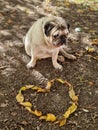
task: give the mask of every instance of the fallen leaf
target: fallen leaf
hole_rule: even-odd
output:
[[[46,115],[48,116],[41,116],[40,118],[41,120],[44,119],[47,121],[49,121],[54,122],[56,119],[55,115],[50,113],[48,114]]]
[[[93,47],[86,47],[86,51],[91,52],[95,52],[95,48]]]
[[[21,91],[26,91],[28,89],[33,88],[34,85],[29,85],[21,87],[21,90],[20,88],[19,93],[23,92]]]
[[[26,87],[24,86],[20,88],[22,89],[19,90],[19,93],[21,93],[21,91],[25,91],[26,89]]]
[[[34,86],[34,85],[27,85],[25,86],[27,90],[28,89],[35,87]]]
[[[58,81],[63,84],[66,82],[64,80],[57,78],[59,79],[55,79]]]
[[[57,123],[54,124],[59,124],[59,126],[62,126],[66,124],[66,118],[62,118],[64,119],[61,119],[55,122]]]
[[[47,121],[52,121],[52,122],[56,120],[56,118],[54,114],[47,114],[46,122]]]
[[[31,111],[31,113],[37,116],[41,116],[42,114],[42,112],[37,110],[33,111]]]
[[[43,115],[42,114],[42,112],[37,110],[32,111],[30,107],[25,107],[26,111],[27,110],[34,115],[39,116]]]
[[[52,85],[52,82],[50,80],[47,84],[46,88],[47,92],[48,90],[49,92]]]
[[[69,97],[74,101],[78,101],[78,97],[76,96],[74,91],[73,88],[70,90],[69,91]]]
[[[21,102],[20,104],[26,107],[30,107],[31,109],[32,105],[30,102]]]
[[[36,91],[38,92],[46,92],[48,90],[44,89],[41,88]]]
[[[24,95],[23,97],[22,93],[18,93],[16,97],[17,102],[22,103],[24,100]]]
[[[36,86],[35,86],[30,89],[34,90],[38,90],[42,87]]]
[[[37,86],[35,86],[31,89],[38,91],[36,92],[46,92],[47,90]]]
[[[32,112],[32,111],[30,107],[25,107],[25,109],[29,111],[31,114]]]
[[[69,82],[65,80],[65,84],[67,84],[70,88],[71,90],[72,86]]]
[[[92,40],[92,44],[98,44],[98,38]]]
[[[76,111],[77,107],[77,106],[74,102],[68,109],[63,116],[67,119],[70,115],[71,114]]]
[[[91,86],[95,85],[94,84],[94,82],[90,81],[89,84]]]

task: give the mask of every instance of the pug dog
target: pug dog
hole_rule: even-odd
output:
[[[74,55],[70,54],[67,53],[65,49],[66,47],[67,39],[67,35],[68,37],[70,25],[67,23],[65,21],[62,17],[52,16],[46,16],[48,17],[43,17],[36,21],[29,30],[26,35],[24,40],[25,48],[26,53],[31,57],[31,59],[29,63],[27,64],[27,68],[32,68],[36,65],[36,61],[39,59],[45,58],[52,57],[52,62],[55,69],[59,69],[62,70],[63,68],[58,62],[58,56],[59,52],[61,52],[63,56],[68,58],[69,59],[76,59],[76,57]]]

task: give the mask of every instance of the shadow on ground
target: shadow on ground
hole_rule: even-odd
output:
[[[5,1],[1,0],[0,7],[0,67],[0,130],[98,130],[98,79],[98,44],[93,45],[95,51],[89,52],[85,49],[87,45],[81,42],[81,38],[84,33],[84,38],[87,34],[91,35],[92,39],[98,38],[98,10],[91,10],[89,6],[84,7],[81,5],[70,4],[66,4],[58,3],[58,15],[62,16],[63,18],[68,19],[71,25],[72,29],[79,27],[83,30],[80,32],[79,37],[76,39],[71,40],[69,44],[71,49],[70,52],[77,56],[77,60],[73,61],[66,59],[64,63],[61,63],[64,68],[63,72],[59,72],[55,71],[52,65],[51,59],[47,59],[38,61],[36,67],[32,70],[27,70],[26,65],[30,59],[26,54],[23,45],[22,40],[27,31],[34,21],[43,16],[47,15],[47,12],[42,9],[43,5],[41,1],[37,0],[20,0],[22,1],[16,0],[7,0]],[[50,123],[38,120],[39,119],[32,115],[16,102],[15,96],[16,96],[21,86],[30,84],[41,85],[45,88],[45,83],[49,80],[56,78],[57,77],[65,79],[73,85],[77,95],[79,96],[79,106],[76,112],[67,120],[67,124],[65,126],[61,127],[52,123]],[[62,115],[67,108],[69,101],[68,95],[67,93],[67,89],[59,84],[55,84],[55,86],[50,94],[44,95],[37,94],[30,92],[32,91],[27,91],[25,94],[27,100],[32,102],[35,108],[37,107],[45,113],[49,113],[50,112],[55,114],[58,116]]]

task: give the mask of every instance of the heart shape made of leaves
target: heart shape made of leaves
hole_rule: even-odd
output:
[[[48,121],[53,122],[56,124],[59,124],[59,126],[62,126],[66,124],[67,117],[68,119],[69,117],[72,113],[76,111],[78,104],[78,98],[75,94],[74,89],[73,91],[73,86],[68,82],[66,80],[58,79],[54,79],[50,81],[49,81],[46,86],[46,88],[42,88],[34,85],[26,85],[28,86],[21,87],[16,97],[17,103],[18,101],[20,105],[24,106],[26,110],[27,110],[34,115],[38,117],[39,117],[40,120],[44,120]],[[68,90],[69,94],[70,99],[71,97],[72,103],[72,104],[62,116],[62,118],[61,119],[57,119],[57,118],[54,114],[50,113],[49,113],[45,115],[43,115],[41,111],[37,110],[32,110],[32,106],[33,107],[31,103],[29,102],[24,101],[24,97],[22,93],[22,92],[27,90],[30,89],[31,89],[39,93],[43,93],[50,92],[50,90],[52,86],[52,84],[56,81],[57,81],[61,83],[62,84],[67,85],[69,89],[68,88],[69,92]]]

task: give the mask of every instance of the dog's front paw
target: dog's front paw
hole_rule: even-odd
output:
[[[62,65],[61,65],[57,63],[54,67],[55,67],[55,69],[62,71],[63,69]]]
[[[58,56],[57,60],[61,62],[64,62],[65,60],[66,59],[62,56]]]
[[[75,60],[76,58],[76,56],[70,54],[68,57],[68,59]]]
[[[34,68],[35,65],[30,62],[27,64],[27,68],[30,69]]]

